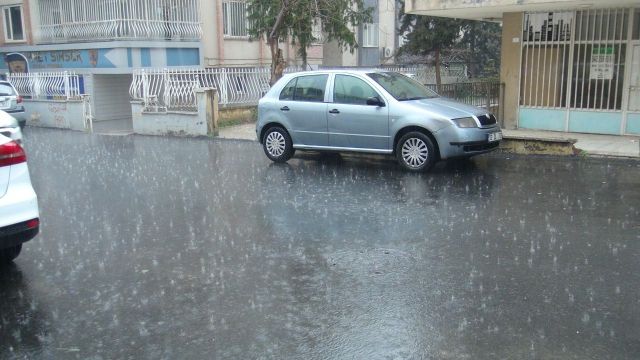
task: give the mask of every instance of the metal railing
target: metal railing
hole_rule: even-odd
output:
[[[257,104],[258,100],[269,90],[270,67],[244,67],[228,68],[184,68],[138,69],[134,71],[132,83],[130,87],[130,95],[133,100],[143,101],[146,111],[196,111],[196,97],[195,90],[199,88],[214,88],[218,90],[220,105]],[[293,72],[302,71],[301,67],[288,67],[285,72]]]
[[[39,21],[36,30],[36,37],[40,43],[59,43],[77,41],[102,40],[198,40],[203,35],[200,20],[200,0],[145,0],[123,1],[85,0],[39,0],[37,4]]]
[[[19,73],[7,74],[6,77],[14,86],[20,95],[26,98],[35,99],[64,100],[81,100],[82,86],[83,81],[82,76],[73,72],[65,71],[63,72],[31,73]]]
[[[437,84],[426,84],[427,87],[435,91],[440,95],[469,105],[486,108],[490,108],[498,106],[500,99],[500,82],[496,80],[494,81],[487,81],[469,82],[446,84],[441,84],[438,90]]]

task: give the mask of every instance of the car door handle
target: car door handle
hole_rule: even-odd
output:
[[[329,113],[334,114],[338,114],[341,112],[337,109],[333,109],[329,111]]]
[[[283,106],[285,107],[281,107],[280,110],[283,111],[288,111],[290,110],[288,106]]]

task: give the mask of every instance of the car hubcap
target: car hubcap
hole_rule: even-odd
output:
[[[276,131],[269,133],[267,137],[265,142],[267,150],[270,155],[274,157],[278,157],[282,155],[285,150],[285,146],[286,142],[284,136],[279,132]]]
[[[422,140],[418,138],[410,138],[403,144],[402,149],[402,157],[404,162],[409,166],[413,168],[418,168],[425,164],[428,158],[429,154],[428,149],[426,143]]]

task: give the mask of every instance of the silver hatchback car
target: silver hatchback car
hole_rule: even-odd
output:
[[[401,165],[411,171],[423,171],[429,169],[436,161],[458,157],[467,157],[492,151],[498,147],[502,134],[495,116],[485,110],[443,98],[414,80],[398,73],[378,71],[343,70],[302,72],[286,75],[275,84],[259,102],[256,133],[268,158],[276,162],[285,162],[292,157],[296,149],[322,151],[351,151],[384,154],[394,154]]]

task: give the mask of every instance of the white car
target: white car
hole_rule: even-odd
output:
[[[4,111],[0,110],[0,135],[3,135],[21,144],[22,142],[22,134],[21,127],[18,120],[10,114],[9,114]]]
[[[16,118],[22,128],[25,126],[26,122],[25,109],[23,105],[23,98],[18,93],[14,86],[10,82],[6,81],[0,81],[0,110],[2,110]]]
[[[3,135],[0,135],[0,263],[6,263],[15,259],[19,254],[22,248],[22,244],[34,238],[39,233],[39,213],[36,193],[32,186],[26,160],[26,153],[19,143]]]

